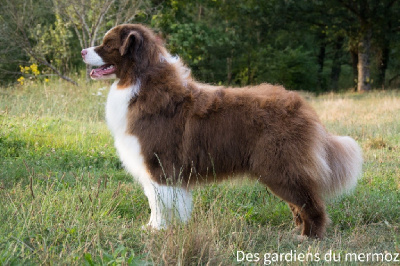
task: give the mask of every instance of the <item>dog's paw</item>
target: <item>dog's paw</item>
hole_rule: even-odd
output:
[[[164,224],[166,223],[155,223],[151,221],[145,225],[144,224],[141,228],[142,230],[151,231],[151,232],[163,230],[167,228],[168,227]]]

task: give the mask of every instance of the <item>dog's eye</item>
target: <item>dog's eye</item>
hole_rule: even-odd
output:
[[[109,50],[110,48],[111,50],[111,45],[110,44],[106,44],[105,47],[105,48]]]

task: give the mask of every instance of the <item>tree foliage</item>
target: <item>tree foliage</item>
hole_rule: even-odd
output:
[[[66,78],[77,70],[86,68],[80,59],[80,49],[99,44],[105,32],[113,26],[123,23],[143,23],[151,26],[163,36],[171,53],[179,55],[192,69],[194,76],[203,82],[239,86],[265,82],[281,84],[290,89],[317,91],[323,91],[353,88],[363,90],[373,88],[396,87],[400,80],[399,59],[400,0],[325,0],[271,0],[267,1],[245,0],[163,0],[46,0],[40,1],[2,0],[0,35],[6,36],[0,40],[0,82],[16,82],[16,76],[20,74],[19,65],[28,66],[35,62],[46,73],[56,74]]]

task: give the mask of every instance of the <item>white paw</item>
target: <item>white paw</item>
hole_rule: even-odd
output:
[[[147,224],[142,226],[142,229],[145,230],[156,231],[164,229],[168,228],[167,227],[166,223],[162,221],[156,221],[150,220]]]

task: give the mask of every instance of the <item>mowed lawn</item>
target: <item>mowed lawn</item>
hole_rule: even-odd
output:
[[[364,152],[363,175],[356,189],[352,194],[328,201],[327,208],[332,221],[324,240],[307,240],[300,242],[294,238],[294,228],[289,207],[258,183],[244,179],[194,189],[194,215],[186,226],[177,224],[169,229],[157,232],[143,231],[141,227],[149,218],[150,210],[141,188],[122,168],[113,145],[113,141],[104,120],[104,109],[109,83],[84,83],[76,87],[54,79],[49,83],[0,88],[0,265],[18,264],[127,265],[219,265],[254,263],[280,265],[299,265],[306,261],[316,264],[329,264],[333,259],[346,264],[369,261],[379,265],[400,263],[400,219],[400,91],[379,91],[361,94],[350,93],[315,96],[304,92],[304,97],[314,106],[328,130],[339,135],[350,135],[358,141]]]

